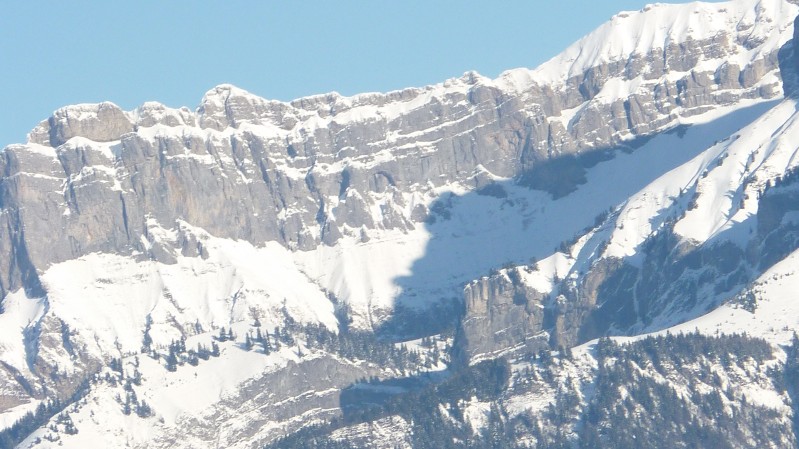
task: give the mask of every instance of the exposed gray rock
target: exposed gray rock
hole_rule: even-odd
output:
[[[158,124],[171,127],[182,126],[196,126],[196,121],[194,113],[185,107],[181,108],[177,110],[168,108],[160,103],[152,102],[147,102],[140,107],[135,111],[136,117],[136,127],[151,127]]]
[[[412,449],[412,425],[401,416],[393,415],[366,423],[356,424],[338,429],[329,436],[332,440],[345,442],[355,447],[367,449]]]
[[[464,288],[465,315],[462,320],[458,338],[461,362],[471,362],[484,358],[492,358],[517,352],[530,353],[549,347],[549,336],[544,330],[544,309],[546,296],[518,281],[518,275],[513,268],[506,273],[498,274],[483,278],[468,285]]]
[[[258,448],[315,421],[322,422],[341,417],[340,400],[341,390],[360,379],[385,373],[380,368],[364,362],[358,364],[327,355],[323,355],[295,363],[290,361],[286,367],[259,377],[242,386],[235,394],[221,401],[200,418],[187,418],[160,438],[149,447],[178,448],[237,444],[244,441],[249,442],[249,447]]]
[[[133,124],[126,113],[109,101],[97,104],[84,104],[64,107],[58,110],[48,120],[41,123],[29,134],[29,140],[34,143],[45,144],[55,147],[63,144],[73,137],[80,136],[98,142],[106,142],[118,140],[122,135],[133,131]]]

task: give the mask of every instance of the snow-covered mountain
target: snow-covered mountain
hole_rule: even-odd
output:
[[[603,382],[614,359],[640,364],[641,376],[627,379],[629,390],[655,388],[648,383],[674,378],[678,398],[701,397],[715,386],[699,375],[711,367],[727,383],[729,410],[759,414],[761,404],[774,411],[772,435],[747,434],[744,445],[794,445],[792,396],[769,382],[793,367],[789,345],[797,323],[792,302],[799,235],[797,100],[799,57],[795,53],[797,5],[789,0],[737,0],[724,3],[659,4],[620,14],[537,69],[513,69],[492,80],[473,73],[432,86],[350,97],[328,94],[285,103],[266,100],[228,84],[208,91],[195,111],[148,103],[130,112],[108,103],[63,107],[32,130],[27,143],[5,147],[0,157],[0,295],[0,447],[260,447],[286,436],[375,448],[419,444],[408,435],[420,431],[400,398],[422,392],[441,401],[435,416],[449,423],[456,446],[529,420],[540,428],[512,434],[519,445],[618,440],[600,429],[614,417],[584,414],[601,402],[624,404]],[[769,342],[730,339],[677,341],[718,350],[718,355],[686,353],[696,370],[662,364],[657,354],[676,344],[666,333],[696,330],[706,334],[745,332]],[[492,379],[505,368],[509,382],[470,394],[452,393],[477,375]],[[682,403],[703,426],[715,419],[697,399]],[[725,365],[712,357],[735,357],[735,345],[757,348],[748,360]],[[547,405],[575,402],[562,417],[546,414]],[[632,344],[622,348],[596,338],[607,335]],[[562,436],[552,432],[559,419],[573,428]],[[678,401],[662,391],[657,400]]]

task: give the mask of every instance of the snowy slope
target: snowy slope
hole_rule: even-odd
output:
[[[771,182],[799,164],[797,143],[799,135],[795,100],[787,99],[744,128],[714,145],[687,163],[668,173],[627,200],[619,215],[605,255],[612,257],[623,257],[633,255],[640,244],[675,212],[686,213],[676,223],[674,230],[678,235],[697,243],[706,242],[716,237],[745,245],[753,224],[741,225],[757,213],[758,193],[763,190],[767,182]],[[690,209],[686,203],[687,198],[696,200]]]
[[[671,45],[677,46],[692,41],[702,41],[734,30],[732,51],[707,60],[700,66],[691,67],[690,70],[700,71],[727,63],[742,68],[759,55],[764,55],[777,50],[792,37],[786,31],[792,28],[797,6],[781,0],[742,0],[716,3],[695,2],[684,5],[657,3],[648,5],[639,11],[620,12],[594,31],[576,42],[551,60],[530,71],[529,76],[539,82],[547,83],[564,82],[573,77],[582,75],[587,69],[615,61],[624,61],[635,55],[644,55],[657,49],[664,50]]]
[[[796,99],[786,99],[750,125],[714,146],[688,164],[667,175],[631,199],[620,214],[617,223],[655,222],[664,221],[657,215],[675,212],[664,207],[647,215],[631,217],[635,212],[647,208],[643,205],[662,184],[694,192],[693,206],[674,224],[674,232],[695,244],[717,245],[729,241],[745,249],[752,245],[753,233],[765,225],[757,221],[759,200],[767,189],[799,165],[799,116]],[[708,302],[724,302],[721,306],[702,316],[670,328],[671,331],[691,331],[695,329],[709,333],[724,333],[743,332],[762,337],[779,344],[786,344],[797,328],[794,295],[797,290],[796,280],[797,252],[791,250],[788,256],[769,267],[754,280],[734,294],[726,292]],[[633,250],[652,230],[645,226],[631,227],[625,225],[623,229],[616,227],[605,255],[620,257]],[[792,229],[796,214],[791,210],[783,211],[777,229],[769,232],[787,235]],[[772,189],[769,193],[792,192],[795,186],[790,184],[786,187]]]
[[[26,367],[26,354],[19,331],[41,320],[45,312],[54,315],[68,328],[74,331],[84,351],[101,358],[112,348],[124,354],[138,352],[141,347],[147,320],[151,322],[150,337],[155,345],[165,345],[185,334],[187,327],[198,327],[210,332],[220,329],[234,327],[257,318],[270,329],[283,323],[285,314],[300,322],[321,323],[333,329],[338,328],[333,312],[333,305],[318,287],[308,280],[294,265],[292,255],[283,247],[276,244],[257,249],[248,243],[214,238],[197,229],[192,228],[206,247],[207,258],[179,256],[176,264],[169,265],[110,254],[94,254],[53,266],[41,276],[49,294],[44,299],[30,299],[21,293],[9,295],[3,304],[7,311],[0,316],[0,326],[4,331],[0,359],[13,366]],[[162,239],[174,238],[174,231],[154,227],[162,232]],[[68,359],[52,361],[69,370],[70,363]]]
[[[780,345],[787,345],[799,328],[799,302],[796,297],[799,287],[798,265],[799,261],[799,250],[795,252],[769,269],[744,291],[743,295],[753,294],[755,304],[753,310],[749,310],[741,303],[734,301],[723,305],[705,315],[670,328],[669,332],[692,332],[696,330],[712,335],[722,333],[745,333],[763,338]]]
[[[600,258],[619,258],[635,264],[641,261],[640,247],[646,240],[664,229],[672,229],[680,237],[693,245],[714,244],[730,241],[744,249],[757,225],[758,197],[767,184],[771,183],[799,164],[797,105],[794,99],[785,99],[749,124],[743,121],[736,122],[726,131],[733,131],[730,135],[716,141],[690,159],[659,177],[617,205],[610,224],[602,226],[578,240],[569,253],[574,263],[560,268],[561,273],[586,268]],[[691,146],[690,128],[684,137],[665,142],[665,146]],[[658,136],[650,145],[670,136]]]

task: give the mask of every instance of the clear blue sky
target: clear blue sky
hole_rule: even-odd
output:
[[[229,1],[221,2],[177,0],[103,1],[54,1],[33,0],[0,2],[0,80],[4,89],[0,118],[0,146],[23,141],[28,131],[62,105],[110,100],[128,111],[148,100],[194,109],[205,92],[217,84],[231,83],[263,97],[283,100],[332,91],[348,95],[371,91],[385,91],[440,82],[473,69],[492,78],[508,68],[537,66],[621,10],[638,10],[647,0],[569,0],[547,1],[515,0],[492,2],[438,0],[368,1]]]

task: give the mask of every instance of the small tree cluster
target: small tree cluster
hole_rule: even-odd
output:
[[[124,389],[125,398],[123,402],[120,398],[122,405],[122,410],[123,414],[128,415],[134,413],[141,418],[149,417],[153,415],[153,411],[150,405],[144,400],[140,400],[132,386],[132,382],[126,382]]]
[[[233,333],[232,328],[226,329],[225,327],[221,327],[218,336],[216,337],[217,341],[222,342],[231,341],[235,341],[235,336]]]
[[[46,401],[41,402],[33,412],[28,412],[13,424],[0,432],[0,448],[11,448],[16,446],[25,438],[37,429],[43,426],[54,416],[64,411],[67,405],[75,402],[82,398],[88,393],[90,384],[87,378],[78,387],[70,398],[63,402],[56,398]],[[78,432],[73,423],[70,431]]]

